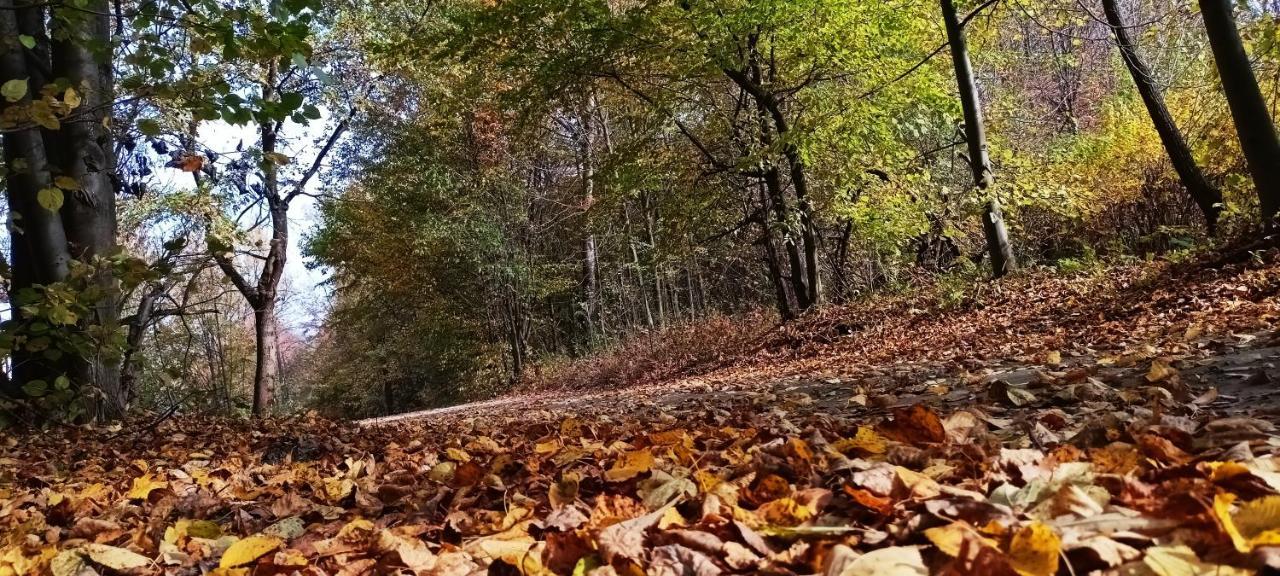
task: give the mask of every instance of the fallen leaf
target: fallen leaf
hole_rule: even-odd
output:
[[[650,470],[656,461],[650,449],[646,448],[625,453],[616,460],[613,465],[604,475],[605,479],[610,482],[622,482],[633,478]]]
[[[946,431],[939,416],[930,408],[922,404],[917,404],[907,408],[898,408],[893,411],[893,420],[881,425],[880,430],[883,435],[892,439],[909,444],[941,443],[946,441]]]
[[[923,561],[918,548],[913,546],[900,546],[883,548],[871,551],[858,557],[848,564],[839,572],[837,576],[926,576],[929,572]]]
[[[1015,533],[1009,545],[1008,556],[1010,565],[1022,576],[1052,576],[1057,573],[1059,558],[1061,551],[1061,539],[1053,529],[1046,525],[1038,522],[1034,522],[1025,526]]]
[[[1168,379],[1178,374],[1177,370],[1171,367],[1167,360],[1163,359],[1155,359],[1152,363],[1146,375],[1147,381],[1154,383],[1160,382]]]
[[[158,480],[153,474],[147,474],[133,479],[130,489],[126,495],[128,499],[137,500],[146,500],[153,491],[167,487],[167,482],[163,480]]]
[[[280,538],[272,536],[255,535],[238,540],[229,546],[222,556],[219,563],[219,568],[232,568],[248,564],[284,545]]]
[[[102,544],[91,543],[80,546],[80,550],[95,563],[117,571],[125,571],[150,565],[153,561],[147,557],[126,549]]]

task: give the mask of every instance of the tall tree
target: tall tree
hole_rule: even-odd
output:
[[[963,111],[965,138],[975,185],[980,191],[987,191],[994,182],[994,172],[991,163],[980,99],[965,40],[964,27],[968,20],[960,20],[952,0],[940,0]],[[1003,218],[999,200],[992,195],[984,205],[983,228],[994,276],[999,278],[1016,268],[1016,259]]]
[[[6,169],[6,191],[11,211],[12,293],[19,294],[68,279],[70,261],[87,263],[116,254],[115,189],[113,183],[115,164],[109,124],[113,101],[111,6],[106,0],[70,4],[7,0],[0,5],[0,81],[5,88],[7,126],[3,137]],[[96,412],[104,418],[121,414],[128,399],[120,387],[119,356],[101,347],[58,356],[32,351],[15,351],[12,382],[16,388],[66,376],[85,391],[85,398],[97,399]],[[118,326],[118,295],[111,276],[99,274],[94,283],[97,293],[88,316],[78,322],[100,342],[108,341]],[[27,313],[17,307],[19,317]]]
[[[1269,232],[1275,230],[1280,212],[1280,141],[1236,25],[1233,13],[1234,0],[1199,0],[1199,4],[1214,57],[1242,148],[1259,197],[1264,229]]]
[[[263,116],[258,124],[261,152],[261,159],[257,185],[249,185],[242,181],[237,182],[242,194],[255,195],[264,206],[269,227],[266,252],[258,257],[260,261],[256,280],[252,280],[235,263],[233,246],[211,235],[210,250],[218,266],[254,310],[255,366],[252,413],[261,417],[270,411],[279,382],[278,314],[279,288],[287,260],[290,237],[288,209],[295,199],[307,193],[307,186],[320,170],[326,158],[347,129],[349,116],[338,121],[325,138],[312,160],[291,185],[283,184],[279,168],[291,161],[278,149],[284,120]],[[279,72],[274,63],[267,70],[262,82],[262,99],[266,102],[278,101],[282,96],[278,93]]]
[[[1167,107],[1163,96],[1150,69],[1142,57],[1120,11],[1118,0],[1103,0],[1103,6],[1107,22],[1113,31],[1118,48],[1171,162],[1183,185],[1202,212],[1210,235],[1215,235],[1218,218],[1223,208],[1223,199],[1220,190],[1209,183]]]

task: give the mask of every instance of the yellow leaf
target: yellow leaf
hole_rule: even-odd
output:
[[[537,443],[534,448],[534,452],[541,455],[552,454],[559,451],[562,446],[558,439],[551,439],[544,442]]]
[[[832,447],[839,452],[843,454],[855,451],[859,455],[876,455],[883,454],[888,450],[884,438],[871,428],[863,426],[858,428],[854,438],[840,440],[834,443]]]
[[[769,524],[781,526],[795,526],[812,519],[817,515],[817,510],[813,507],[802,503],[790,497],[785,497],[770,501],[760,506],[755,512],[757,517]]]
[[[552,484],[549,491],[548,496],[553,509],[559,509],[566,505],[571,503],[576,500],[578,494],[580,479],[580,475],[575,472],[567,472],[562,474],[560,480]]]
[[[1037,521],[1024,527],[1015,534],[1010,542],[1008,554],[1009,564],[1022,576],[1052,576],[1057,573],[1061,546],[1061,541],[1058,535],[1048,526]]]
[[[189,536],[199,538],[213,540],[222,536],[222,529],[217,523],[207,520],[180,519],[172,526],[167,529],[164,536],[164,541],[171,543],[176,543],[181,539]]]
[[[1214,512],[1224,531],[1229,535],[1238,551],[1247,553],[1257,547],[1280,545],[1280,496],[1268,496],[1243,503],[1233,515],[1229,510],[1236,497],[1232,494],[1220,494],[1215,497]]]
[[[28,112],[32,120],[42,127],[51,130],[58,130],[60,127],[60,122],[57,118],[47,102],[43,100],[32,101],[29,106]]]
[[[668,506],[658,521],[657,526],[661,531],[675,526],[687,526],[687,521],[674,506]]]
[[[1196,340],[1203,332],[1203,327],[1197,324],[1192,324],[1186,329],[1183,336],[1183,340],[1189,342]]]
[[[1235,462],[1210,462],[1205,465],[1211,470],[1211,480],[1217,482],[1235,477],[1241,475],[1250,473],[1250,469],[1243,464]]]
[[[267,536],[255,535],[237,541],[227,548],[219,563],[219,568],[232,568],[248,564],[255,561],[266,554],[275,550],[284,544],[281,539]]]
[[[299,551],[291,549],[287,549],[277,553],[273,559],[272,564],[277,567],[289,567],[298,568],[307,566],[308,562],[307,558]]]
[[[362,518],[357,518],[350,521],[341,528],[337,536],[340,540],[351,541],[362,540],[368,532],[372,532],[375,528],[374,524],[369,520]]]
[[[1179,373],[1174,369],[1164,359],[1157,359],[1153,361],[1146,377],[1149,382],[1161,382]]]
[[[938,549],[948,556],[955,557],[959,556],[966,541],[977,543],[983,546],[995,548],[997,544],[994,540],[984,537],[969,523],[962,521],[957,521],[948,525],[927,529],[924,534]]]
[[[450,460],[461,463],[468,462],[473,458],[465,451],[454,447],[446,448],[446,457]]]
[[[7,101],[12,103],[17,102],[27,95],[29,83],[27,79],[10,79],[0,86],[0,93]]]
[[[76,179],[72,177],[63,175],[55,177],[54,182],[55,186],[64,190],[80,190],[82,187]]]
[[[1190,547],[1183,545],[1174,545],[1170,546],[1159,546],[1148,548],[1142,561],[1156,576],[1200,576],[1204,575],[1225,576],[1243,576],[1253,572],[1226,565],[1215,565],[1202,562]]]
[[[324,493],[330,502],[336,503],[347,497],[355,489],[355,483],[351,480],[347,478],[341,478],[332,477],[323,479]]]
[[[604,477],[608,482],[619,482],[628,480],[648,471],[653,467],[655,461],[652,452],[648,448],[626,453],[616,460],[611,469],[605,472]]]
[[[70,111],[80,106],[82,100],[79,94],[72,87],[68,87],[65,91],[63,97],[63,101],[67,106]]]
[[[144,475],[133,479],[131,488],[126,495],[127,498],[133,500],[143,500],[147,499],[152,491],[167,487],[167,482],[163,480],[158,480],[151,474]]]
[[[932,478],[897,465],[895,469],[897,483],[904,489],[906,494],[905,498],[912,498],[922,500],[928,499],[938,496],[941,492],[941,486]],[[897,485],[894,492],[897,493]]]
[[[1045,364],[1056,366],[1062,363],[1062,357],[1060,352],[1055,350],[1056,351],[1050,351],[1045,354]]]
[[[512,540],[503,540],[495,538],[488,538],[478,542],[478,548],[487,556],[492,559],[501,561],[517,569],[523,576],[538,576],[555,574],[542,565],[541,561],[543,544],[526,537]]]
[[[92,569],[85,563],[84,559],[78,551],[74,550],[64,550],[53,557],[50,562],[49,569],[53,576],[78,576],[91,573]],[[0,557],[0,567],[8,564],[4,558]],[[0,574],[4,574],[1,570]]]

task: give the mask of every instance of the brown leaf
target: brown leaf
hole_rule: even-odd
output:
[[[656,547],[652,553],[652,559],[646,572],[653,576],[718,576],[723,572],[708,555],[677,544]]]
[[[628,560],[639,563],[644,556],[644,546],[647,531],[656,525],[671,506],[667,506],[643,516],[611,525],[601,530],[597,538],[597,542],[602,557],[606,562],[611,563],[616,559]]]
[[[945,442],[947,438],[945,429],[939,416],[930,408],[922,404],[917,404],[907,408],[898,408],[893,411],[893,420],[881,424],[880,431],[883,435],[892,439],[909,444],[940,443]]]

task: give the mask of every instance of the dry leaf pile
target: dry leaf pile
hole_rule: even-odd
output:
[[[1227,369],[1254,373],[1245,388],[1271,387],[1276,274],[1250,284],[1254,298],[1182,316],[1141,344],[1117,328],[1114,347],[1044,347],[1062,328],[1046,324],[1044,339],[987,335],[981,347],[1006,350],[1033,374],[1022,381],[962,363],[939,375],[933,364],[889,378],[788,380],[766,386],[685,384],[666,390],[634,390],[570,401],[553,397],[377,426],[334,423],[311,417],[248,424],[193,417],[169,419],[155,427],[80,428],[0,438],[0,574],[430,574],[619,575],[822,574],[826,576],[1152,574],[1156,575],[1241,574],[1280,566],[1280,439],[1272,423],[1249,412],[1205,368],[1238,348],[1254,354]],[[1172,301],[1131,316],[1135,326],[1155,327],[1189,305]],[[946,341],[954,331],[895,335],[903,342]],[[1003,312],[995,308],[954,316],[955,322],[988,322]]]

